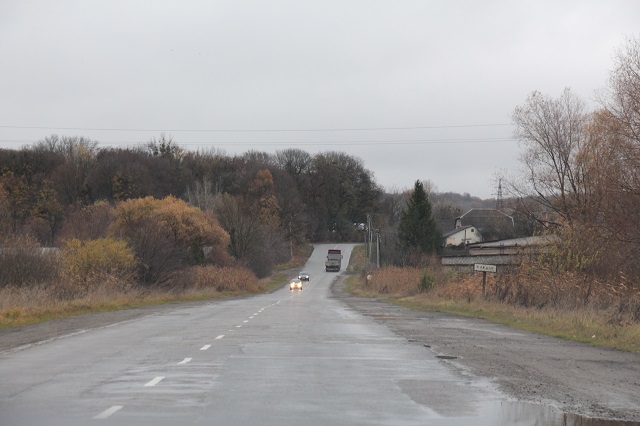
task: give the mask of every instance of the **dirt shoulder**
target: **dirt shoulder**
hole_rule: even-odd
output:
[[[346,292],[342,280],[337,280],[332,287],[332,294],[355,310],[385,325],[414,344],[428,347],[436,355],[456,358],[441,361],[453,369],[492,379],[505,394],[521,401],[553,405],[566,412],[594,418],[623,420],[640,422],[640,355],[578,343],[517,330],[483,320],[463,317],[444,313],[419,311],[392,304],[381,299],[354,296]]]

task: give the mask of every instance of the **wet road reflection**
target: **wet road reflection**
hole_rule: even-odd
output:
[[[555,426],[625,426],[640,425],[640,422],[630,422],[589,418],[573,414],[567,414],[554,407],[521,402],[495,401],[496,402],[485,403],[479,408],[477,417],[442,418],[432,424],[436,425],[459,426],[457,425],[492,426],[534,425]]]

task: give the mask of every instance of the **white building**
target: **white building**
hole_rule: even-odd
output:
[[[444,246],[458,246],[463,244],[466,245],[475,243],[482,242],[482,236],[474,225],[469,225],[460,227],[443,235],[444,241]]]

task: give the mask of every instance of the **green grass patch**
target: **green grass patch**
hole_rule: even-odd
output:
[[[349,263],[346,269],[347,272],[356,273],[361,273],[365,270],[367,266],[366,261],[366,247],[363,243],[358,245],[354,246],[350,256]]]
[[[289,281],[289,277],[287,273],[283,272],[278,272],[280,273],[275,274],[270,277],[263,283],[265,291],[269,292],[277,289],[285,285]]]

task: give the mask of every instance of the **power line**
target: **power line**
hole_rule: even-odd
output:
[[[141,132],[212,132],[243,133],[266,132],[323,132],[346,131],[373,131],[396,130],[444,129],[451,128],[501,127],[513,125],[509,123],[498,123],[494,124],[477,124],[455,125],[424,126],[402,127],[384,127],[362,128],[335,128],[313,129],[148,129],[126,128],[99,128],[77,127],[36,126],[0,125],[0,128],[13,129],[48,130],[69,130],[92,131],[118,131]]]
[[[212,142],[197,142],[189,141],[175,142],[179,145],[196,145],[235,146],[248,145],[255,146],[264,145],[287,146],[293,145],[304,146],[337,146],[341,145],[358,146],[387,145],[416,145],[439,144],[471,144],[512,142],[516,140],[510,138],[484,138],[480,139],[424,139],[392,140],[351,140],[329,141],[296,141],[280,142],[258,141],[234,141]],[[101,145],[109,145],[113,144],[118,145],[126,144],[135,145],[145,145],[149,143],[148,141],[97,141]],[[28,140],[6,139],[0,141],[0,143],[35,143],[40,140]]]

